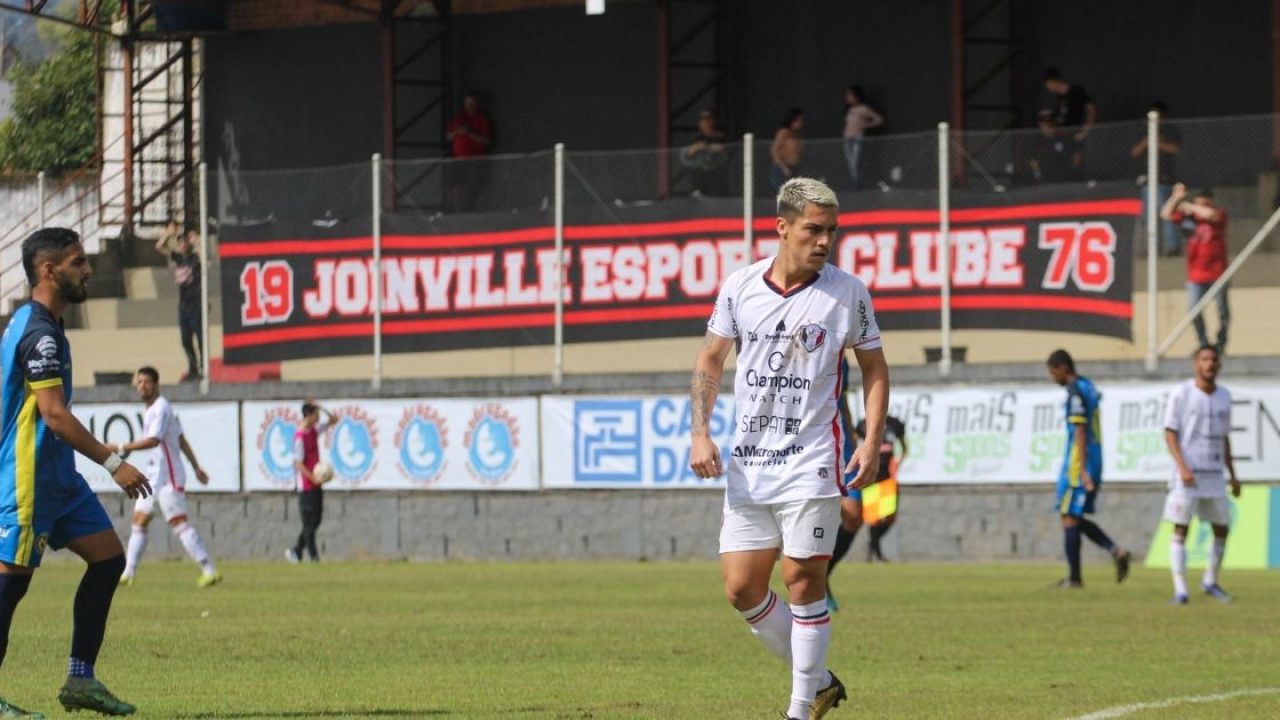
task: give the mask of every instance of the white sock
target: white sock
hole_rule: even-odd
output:
[[[1171,541],[1170,548],[1170,563],[1176,596],[1184,596],[1188,595],[1186,580],[1186,551],[1184,541],[1175,535]]]
[[[182,543],[189,557],[199,564],[206,575],[216,573],[216,568],[210,559],[197,531],[188,523],[184,522],[172,529],[174,533]]]
[[[128,542],[126,554],[126,566],[124,572],[124,577],[134,577],[138,565],[147,545],[147,530],[144,526],[133,525]]]
[[[1226,539],[1215,537],[1212,546],[1206,567],[1203,577],[1202,584],[1208,586],[1216,585],[1218,581],[1218,573],[1224,556]]]
[[[780,601],[771,589],[763,602],[754,608],[739,612],[749,624],[752,632],[770,651],[786,663],[790,668],[792,653],[792,618],[787,604]]]
[[[805,605],[792,606],[793,626],[791,635],[793,684],[788,717],[808,719],[811,706],[819,690],[830,681],[826,666],[826,659],[831,637],[830,619],[825,597],[819,601]]]

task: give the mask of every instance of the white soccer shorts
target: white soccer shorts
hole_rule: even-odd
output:
[[[149,515],[153,512],[154,505],[158,500],[163,517],[168,521],[176,517],[187,515],[187,507],[185,493],[174,488],[172,484],[167,483],[155,489],[152,495],[138,498],[135,502],[135,512],[142,513]]]
[[[724,506],[720,539],[720,553],[781,548],[785,556],[799,559],[830,558],[834,549],[838,529],[840,525],[840,497],[834,496],[793,502],[763,505]]]
[[[1230,507],[1226,496],[1203,497],[1191,496],[1182,491],[1174,490],[1168,493],[1164,510],[1164,518],[1176,525],[1188,525],[1193,516],[1197,516],[1203,521],[1214,525],[1227,526],[1230,521]]]

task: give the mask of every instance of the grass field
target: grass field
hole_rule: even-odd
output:
[[[722,597],[716,564],[496,564],[225,564],[226,583],[210,590],[196,590],[194,565],[154,561],[141,567],[138,585],[118,593],[98,674],[147,718],[777,718],[789,692],[789,673],[758,644]],[[1198,596],[1185,608],[1169,607],[1167,574],[1139,569],[1123,587],[1108,581],[1109,567],[1086,567],[1086,591],[1046,590],[1061,570],[1051,566],[853,565],[841,568],[833,583],[843,608],[835,617],[831,662],[855,696],[829,718],[1072,718],[1115,706],[1274,687],[1265,694],[1134,712],[1124,717],[1280,718],[1280,573],[1228,572],[1222,582],[1238,599],[1228,607]],[[81,570],[78,563],[58,563],[41,570],[15,621],[0,693],[17,704],[63,718],[54,696],[64,674],[72,595]]]

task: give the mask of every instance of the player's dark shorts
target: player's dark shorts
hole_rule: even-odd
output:
[[[1099,488],[1095,484],[1095,490],[1088,493],[1082,484],[1072,485],[1065,477],[1059,479],[1057,490],[1057,512],[1062,515],[1081,517],[1086,514],[1093,514],[1095,510],[1095,503]]]
[[[39,566],[46,547],[61,549],[74,540],[114,528],[102,504],[82,477],[72,487],[46,492],[37,490],[32,514],[33,522],[29,525],[0,523],[0,561],[19,566],[34,568]],[[16,508],[2,508],[11,517],[17,517]]]

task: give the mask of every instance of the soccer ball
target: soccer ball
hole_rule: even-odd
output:
[[[322,485],[330,481],[334,475],[334,470],[331,464],[322,461],[317,463],[312,470],[312,474],[315,484]]]

